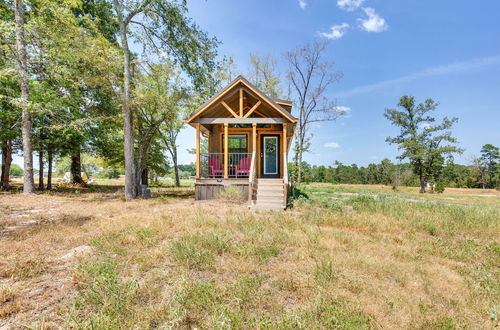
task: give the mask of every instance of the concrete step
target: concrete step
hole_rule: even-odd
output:
[[[284,190],[284,185],[282,184],[258,184],[256,187],[256,189],[261,190]]]
[[[250,209],[257,210],[284,210],[284,207],[282,203],[266,203],[258,202],[250,207],[252,208]]]
[[[283,190],[275,190],[277,191],[269,190],[261,190],[257,191],[257,196],[268,197],[284,197],[284,193]]]
[[[277,196],[275,197],[257,197],[256,202],[259,203],[275,203],[284,204],[284,199],[281,197],[277,197]]]
[[[257,199],[255,202],[256,205],[264,204],[283,205],[283,200],[275,199]]]
[[[259,184],[263,183],[274,184],[282,184],[284,183],[283,179],[257,179],[257,183]]]

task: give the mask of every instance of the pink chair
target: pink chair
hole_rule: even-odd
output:
[[[210,174],[212,178],[214,178],[218,175],[220,174],[221,176],[224,175],[224,170],[221,166],[220,164],[220,160],[216,157],[210,157],[209,160],[209,165],[211,173]]]
[[[236,177],[237,179],[239,174],[240,176],[240,174],[248,176],[250,171],[250,160],[247,158],[242,158],[239,163],[239,166],[238,166],[235,171]]]

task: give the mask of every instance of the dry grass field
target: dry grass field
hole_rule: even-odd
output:
[[[191,187],[179,189],[154,189],[154,199],[124,202],[120,186],[94,186],[89,189],[61,188],[53,192],[27,196],[17,193],[0,193],[0,329],[21,328],[93,328],[97,329],[160,328],[229,328],[450,329],[456,328],[485,329],[499,327],[500,317],[500,196],[498,191],[448,189],[444,194],[417,194],[417,188],[404,188],[396,192],[382,186],[311,184],[301,188],[293,207],[284,212],[248,211],[244,205],[228,202],[194,202]]]

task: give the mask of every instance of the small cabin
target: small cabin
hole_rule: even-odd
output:
[[[238,76],[235,80],[200,107],[183,121],[196,129],[196,176],[195,191],[197,200],[217,199],[221,191],[228,186],[234,186],[241,190],[244,199],[248,200],[250,206],[256,209],[282,209],[286,207],[286,196],[289,182],[287,165],[288,155],[297,119],[291,115],[292,102],[278,99],[271,99],[242,76]]]

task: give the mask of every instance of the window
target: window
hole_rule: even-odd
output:
[[[230,153],[247,153],[248,149],[248,145],[247,136],[246,134],[229,134],[228,141],[229,150],[227,151]],[[222,134],[222,150],[224,153],[224,134]]]

